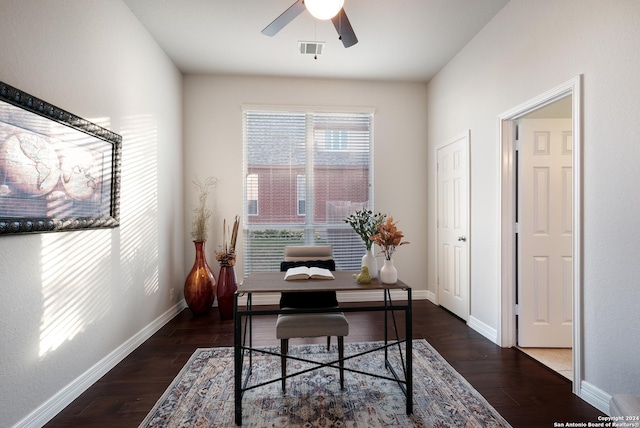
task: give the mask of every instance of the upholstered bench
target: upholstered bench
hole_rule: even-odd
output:
[[[340,374],[340,386],[344,389],[344,372],[343,368],[344,346],[344,336],[348,336],[349,328],[348,321],[342,312],[319,312],[314,313],[288,314],[279,314],[276,324],[276,336],[281,342],[281,350],[282,390],[286,391],[286,356],[288,352],[289,339],[294,338],[320,337],[327,336],[327,349],[330,349],[331,336],[338,336],[338,346]],[[332,246],[286,246],[284,260],[280,265],[280,270],[286,272],[289,268],[301,266],[318,267],[335,271]],[[280,309],[335,309],[339,307],[335,291],[306,292],[285,292],[281,293]]]
[[[340,360],[340,387],[344,389],[344,372],[343,368],[344,348],[344,336],[348,336],[349,332],[349,324],[343,312],[336,313],[285,314],[279,315],[276,324],[276,337],[281,340],[281,356],[282,385],[282,390],[286,391],[286,356],[288,353],[288,343],[290,338],[322,337],[338,336],[338,355]],[[328,340],[328,348],[330,343]]]

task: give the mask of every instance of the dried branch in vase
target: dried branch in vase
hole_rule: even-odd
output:
[[[194,209],[194,213],[195,215],[192,224],[191,236],[196,241],[206,241],[208,234],[209,219],[211,218],[212,212],[207,203],[207,198],[209,194],[209,189],[213,186],[214,188],[218,180],[213,177],[208,177],[203,183],[196,177],[193,182],[193,183],[199,195],[199,200],[198,204]]]
[[[393,217],[389,216],[383,224],[379,226],[378,233],[371,237],[370,239],[382,248],[382,252],[384,255],[386,260],[390,260],[397,247],[410,243],[407,241],[402,241],[403,234],[396,226],[397,222],[393,222]]]
[[[239,216],[236,216],[234,222],[232,229],[229,232],[227,225],[226,219],[223,220],[223,243],[220,250],[216,251],[215,257],[221,266],[234,266],[236,261],[236,254],[235,250],[239,225]],[[230,240],[228,241],[228,236],[230,236]]]

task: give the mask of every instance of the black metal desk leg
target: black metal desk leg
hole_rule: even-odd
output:
[[[408,415],[413,413],[413,381],[412,358],[413,360],[412,351],[412,292],[411,288],[407,288],[407,294],[408,302],[405,316],[406,332],[406,360],[407,364],[406,383],[407,394],[406,395],[406,412]]]
[[[235,307],[234,316],[234,378],[235,384],[234,388],[235,408],[235,423],[238,425],[242,425],[242,362],[241,336],[241,317],[238,308],[238,293],[236,292],[234,296],[234,309]]]
[[[387,346],[388,342],[388,306],[389,304],[387,296],[390,295],[389,289],[385,289],[384,292],[384,343],[385,347],[384,351],[385,353],[385,364],[388,364],[388,350]]]
[[[249,315],[244,323],[248,323],[249,335],[249,371],[251,371],[253,366],[253,358],[252,360],[253,352],[253,344],[252,337],[253,339],[252,330],[252,319],[253,319],[251,315]],[[252,295],[250,292],[247,296],[247,310],[252,311]]]

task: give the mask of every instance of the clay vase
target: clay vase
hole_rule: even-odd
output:
[[[228,320],[233,318],[234,312],[234,295],[237,289],[235,270],[233,266],[225,265],[221,265],[218,277],[217,294],[219,312],[221,320]]]
[[[398,273],[396,268],[394,265],[393,260],[386,260],[385,258],[383,267],[381,268],[379,278],[383,284],[397,284]]]
[[[199,315],[206,314],[211,308],[216,296],[216,280],[214,275],[207,263],[204,250],[204,245],[205,241],[194,241],[196,253],[194,265],[186,278],[184,288],[184,294],[185,300],[188,306],[195,315]]]

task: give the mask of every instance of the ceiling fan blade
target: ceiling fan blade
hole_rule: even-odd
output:
[[[303,0],[298,0],[286,10],[271,23],[266,27],[262,30],[262,34],[269,36],[273,36],[276,34],[306,9],[304,5]]]
[[[348,18],[343,7],[338,14],[331,19],[338,33],[339,37],[343,44],[345,48],[347,48],[359,42],[356,36]]]

